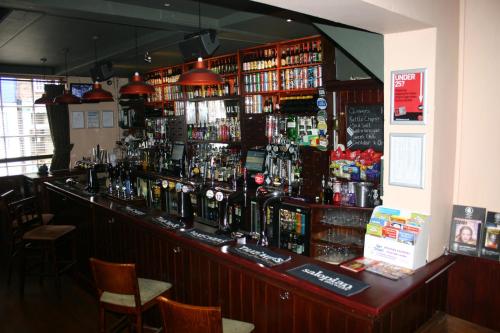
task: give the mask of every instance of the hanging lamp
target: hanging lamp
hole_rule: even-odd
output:
[[[81,104],[81,99],[78,97],[72,94],[69,90],[68,83],[69,85],[68,75],[67,62],[67,58],[69,51],[68,47],[64,49],[65,55],[65,60],[66,80],[65,87],[62,95],[60,95],[54,98],[53,103],[56,104]]]
[[[103,89],[100,83],[96,80],[93,85],[93,88],[82,96],[82,102],[88,103],[110,102],[114,100],[111,93]],[[98,36],[93,36],[94,44],[95,65],[97,68],[97,42]]]
[[[44,91],[41,97],[35,100],[34,103],[35,104],[39,105],[40,104],[45,105],[49,105],[53,104],[53,98],[50,98],[48,97],[46,92]],[[40,61],[43,63],[41,64],[45,64],[47,60],[47,58],[43,57],[44,58],[40,58]],[[45,76],[42,76],[42,79],[44,83],[45,81]],[[45,88],[44,89],[45,91]]]
[[[145,95],[152,94],[156,91],[153,86],[148,84],[142,80],[142,78],[137,70],[128,83],[120,88],[119,92],[123,95]],[[136,67],[138,70],[138,47],[137,28],[135,28],[135,53]]]
[[[181,74],[177,82],[176,83],[180,85],[192,86],[207,85],[218,85],[223,83],[222,77],[209,69],[205,67],[202,57],[199,57],[193,68],[185,73]],[[201,5],[199,0],[198,2],[199,29],[201,34]]]

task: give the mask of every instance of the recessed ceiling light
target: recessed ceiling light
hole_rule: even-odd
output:
[[[291,18],[287,18],[286,21],[287,22],[289,23],[293,21]]]
[[[163,5],[164,7],[168,7],[172,5],[169,3],[164,3]]]

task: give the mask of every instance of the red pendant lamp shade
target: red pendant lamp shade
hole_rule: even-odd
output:
[[[123,95],[146,95],[151,94],[155,92],[155,90],[153,86],[148,84],[143,81],[139,73],[135,72],[134,76],[131,78],[129,83],[121,87],[119,92]]]
[[[84,94],[82,97],[82,102],[87,103],[110,102],[114,100],[112,95],[109,91],[104,90],[99,82],[95,82],[92,89]]]
[[[46,93],[43,93],[41,97],[35,100],[34,104],[40,104],[49,105],[53,104],[53,99],[49,98],[48,98]]]
[[[66,48],[63,50],[65,54],[65,61],[66,79],[66,83],[65,88],[62,95],[56,96],[53,101],[54,104],[81,104],[81,99],[78,97],[72,94],[68,89],[69,80],[68,79],[67,57],[70,49]]]
[[[181,75],[176,83],[180,85],[215,85],[222,84],[223,82],[222,78],[217,74],[210,70],[206,68],[201,57],[197,59],[199,60],[195,63],[195,67],[187,72]]]
[[[53,103],[56,104],[81,104],[81,99],[73,94],[65,88],[63,94],[58,96],[54,98]]]

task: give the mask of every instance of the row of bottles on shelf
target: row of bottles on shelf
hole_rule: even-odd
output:
[[[160,85],[162,82],[162,77],[161,72],[157,71],[159,72],[155,72],[147,73],[145,76],[145,82],[151,85]]]
[[[178,68],[168,68],[163,79],[163,83],[167,83],[172,84],[177,82],[179,78],[182,73],[182,70],[179,66]]]
[[[322,50],[321,41],[315,40],[281,47],[281,56],[280,63],[281,67],[313,64],[322,62]],[[249,71],[272,69],[278,67],[277,48],[266,48],[242,55],[241,65],[244,72]],[[163,83],[173,84],[177,82],[182,72],[182,67],[174,67],[161,71],[146,74],[146,82],[153,85],[159,85]],[[236,57],[226,57],[213,60],[211,64],[211,70],[221,75],[236,74],[238,69],[237,61]]]
[[[285,90],[304,89],[317,88],[323,85],[322,76],[322,69],[321,65],[315,65],[317,66],[300,67],[289,69],[285,69],[281,71],[281,89]],[[244,91],[248,93],[265,92],[278,91],[278,77],[276,71],[264,71],[264,72],[245,74],[243,78],[244,80]]]
[[[169,101],[164,103],[163,116],[183,116],[185,113],[185,103],[182,101]]]
[[[220,85],[214,86],[191,86],[186,89],[186,95],[188,99],[198,98],[215,97],[221,97],[230,96],[238,94],[238,80],[239,79],[235,78],[231,80],[226,80],[226,82]]]
[[[242,67],[243,71],[250,71],[267,69],[271,69],[276,67],[278,63],[277,57],[277,53],[275,48],[268,48],[270,49],[259,50],[242,56]]]
[[[174,68],[169,68],[162,72],[160,71],[148,73],[145,78],[147,83],[153,85],[160,85],[164,83],[176,83],[180,76],[182,72],[182,70],[179,66]]]
[[[319,203],[340,206],[351,207],[355,206],[362,207],[372,207],[381,205],[381,200],[379,196],[379,188],[374,187],[372,183],[351,181],[347,182],[342,182],[333,177],[328,177],[328,181],[323,174],[321,185],[321,190],[318,197],[316,198]]]
[[[164,98],[167,100],[178,100],[183,99],[184,94],[181,86],[171,85],[173,86],[164,86]]]
[[[316,66],[304,67],[298,67],[281,71],[281,89],[284,90],[302,89],[315,88],[321,87],[323,83],[322,80],[322,68],[321,64]]]
[[[280,248],[284,248],[299,254],[303,254],[305,249],[306,225],[306,214],[299,212],[283,209],[279,209],[280,244]]]
[[[149,140],[165,140],[167,136],[168,127],[167,126],[168,120],[165,118],[146,118],[145,122],[146,128],[145,126],[146,136]]]
[[[272,113],[275,109],[279,109],[279,105],[275,105],[272,97],[264,97],[261,95],[253,95],[249,96],[245,96],[245,107],[246,113]]]
[[[153,103],[158,103],[162,102],[162,90],[161,86],[155,86],[154,88],[155,92],[149,95],[148,96],[148,102]]]
[[[236,74],[238,69],[237,64],[236,57],[229,57],[231,58],[226,58],[218,59],[214,60],[211,65],[211,70],[216,73],[221,75]]]
[[[243,78],[244,82],[244,89],[246,93],[264,92],[277,91],[278,89],[278,76],[276,71],[268,71],[262,72],[249,74],[245,74]]]
[[[245,112],[251,114],[258,114],[263,113],[263,96],[261,95],[253,95],[249,96],[245,96]],[[268,109],[267,107],[266,110]]]
[[[230,141],[240,141],[241,137],[241,127],[239,119],[235,117],[230,117],[223,119],[216,119],[215,122],[209,123],[203,123],[189,124],[187,128],[187,135],[189,140],[196,140],[219,141],[227,142]]]
[[[270,115],[266,117],[266,137],[269,139],[280,135],[293,142],[300,144],[305,142],[305,136],[320,135],[325,135],[327,134],[318,129],[318,122],[315,116],[279,115]]]
[[[321,62],[322,60],[321,41],[312,41],[281,48],[281,67],[299,65],[304,65]]]
[[[190,164],[188,168],[188,177],[201,177],[205,179],[216,181],[229,181],[230,179],[234,181],[242,175],[241,154],[241,149],[218,144],[197,144],[192,146]]]

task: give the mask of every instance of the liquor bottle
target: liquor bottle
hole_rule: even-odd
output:
[[[327,184],[325,189],[325,193],[324,196],[326,200],[325,199],[325,204],[333,204],[333,191],[332,186],[333,188],[333,183],[330,178]]]
[[[282,67],[286,66],[286,59],[287,53],[286,55],[286,50],[283,48],[281,51],[281,65]]]
[[[289,46],[286,50],[286,57],[285,66],[287,66],[291,65],[291,54]]]
[[[303,236],[299,234],[297,237],[297,242],[296,253],[301,255],[303,254],[305,249],[304,248],[304,243]]]
[[[290,140],[295,141],[296,141],[297,137],[297,121],[296,116],[292,115],[289,115],[287,121],[287,136]]]
[[[325,204],[327,203],[326,190],[326,185],[325,176],[323,173],[321,183],[321,191],[319,196],[320,198],[320,203]]]
[[[317,62],[321,62],[322,60],[322,56],[321,43],[319,40],[318,42],[317,45],[318,43],[317,49],[318,47],[317,56]]]

